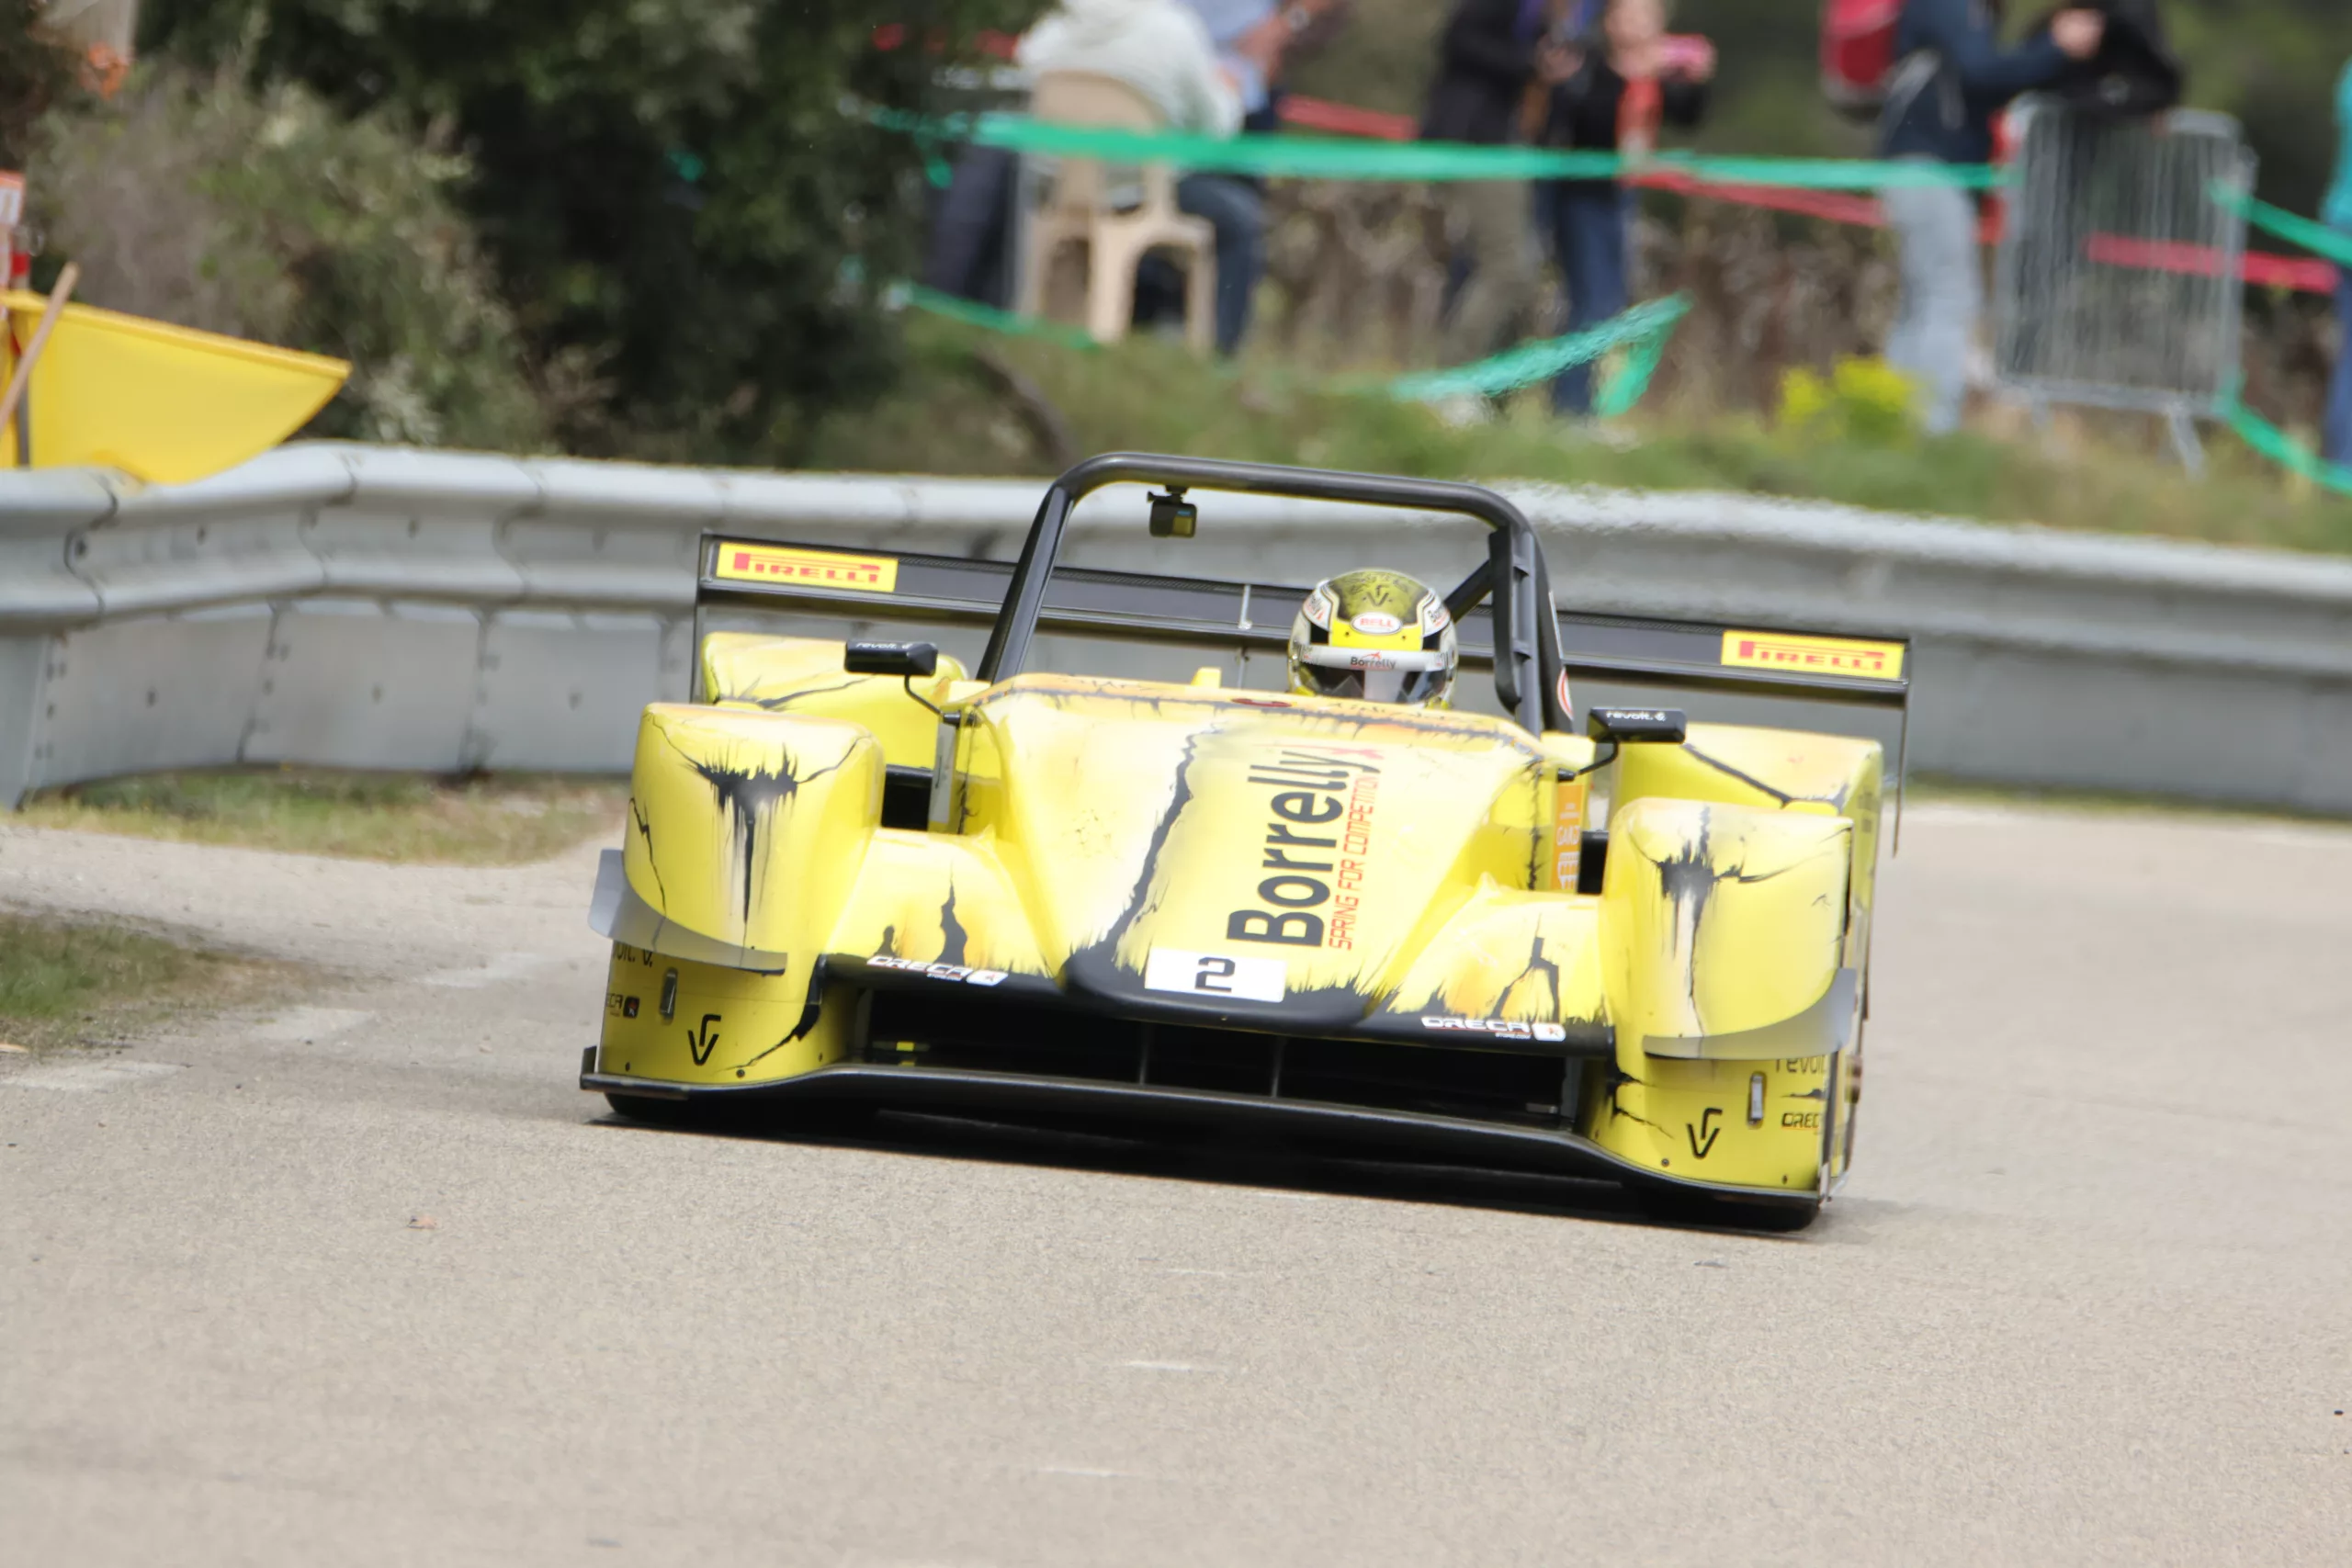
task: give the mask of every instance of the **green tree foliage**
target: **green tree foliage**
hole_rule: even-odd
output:
[[[722,461],[790,460],[817,413],[871,394],[888,380],[895,340],[876,302],[880,285],[910,269],[920,236],[922,153],[905,138],[874,128],[863,109],[935,107],[942,68],[971,57],[978,29],[1023,26],[1038,0],[910,0],[885,10],[846,0],[153,0],[147,48],[189,62],[233,63],[258,83],[297,81],[351,113],[385,117],[447,141],[471,167],[461,197],[501,274],[522,331],[543,361],[589,362],[612,394],[602,420],[574,418],[563,434],[573,446]],[[910,47],[876,50],[874,28],[886,20],[906,26]]]
[[[548,446],[548,421],[509,310],[451,195],[467,181],[464,160],[427,145],[379,115],[347,118],[291,83],[251,92],[234,82],[150,69],[117,100],[46,121],[31,170],[30,197],[52,254],[82,265],[84,299],[142,316],[345,357],[355,367],[347,388],[308,430],[312,435],[529,451]]]
[[[44,0],[0,0],[0,170],[21,170],[29,160],[36,126],[44,113],[70,93],[74,79],[72,54],[45,40],[36,29]]]

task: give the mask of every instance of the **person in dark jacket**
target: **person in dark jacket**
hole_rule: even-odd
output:
[[[1702,116],[1715,62],[1710,49],[1687,53],[1668,49],[1661,0],[1611,0],[1598,38],[1573,51],[1574,73],[1550,91],[1541,141],[1548,147],[1643,155],[1654,150],[1662,123],[1694,127]],[[1538,207],[1546,219],[1567,294],[1566,327],[1578,332],[1622,313],[1628,306],[1632,192],[1615,180],[1555,181]],[[1569,367],[1553,382],[1553,412],[1580,417],[1591,412],[1592,376],[1589,364]]]
[[[1528,88],[1542,73],[1558,81],[1566,72],[1556,51],[1538,56],[1566,0],[1460,0],[1441,37],[1439,71],[1429,97],[1420,134],[1427,140],[1493,145],[1521,141]],[[1533,234],[1529,186],[1523,181],[1453,181],[1442,188],[1449,229],[1466,248],[1473,270],[1454,306],[1441,351],[1448,365],[1474,360],[1498,350],[1514,323],[1530,313],[1540,282],[1540,259]]]
[[[1983,164],[1994,154],[1993,117],[2021,93],[2056,84],[2100,51],[2105,17],[2088,8],[2059,12],[2047,31],[2012,50],[1999,43],[2000,0],[1907,0],[1897,29],[1897,70],[1882,125],[1880,155],[1891,160],[1949,164]],[[1901,299],[1885,357],[1921,383],[1923,424],[1933,434],[1957,430],[1965,402],[1968,356],[1982,310],[1983,288],[1974,199],[1956,185],[1925,184],[1887,188],[1881,194],[1900,250]]]

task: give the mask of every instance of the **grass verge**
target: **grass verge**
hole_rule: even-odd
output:
[[[1887,444],[1796,435],[1740,416],[1690,423],[1643,411],[1598,436],[1547,417],[1540,391],[1521,394],[1503,419],[1464,428],[1450,427],[1426,410],[1372,394],[1347,393],[1267,362],[1245,362],[1237,372],[1203,363],[1175,344],[1145,337],[1096,352],[918,315],[908,321],[911,371],[881,404],[834,417],[816,430],[807,466],[853,470],[1035,476],[1096,451],[1136,449],[1451,478],[1461,476],[1669,490],[1726,491],[1834,502],[1884,511],[2352,554],[2352,502],[2291,479],[2216,432],[2207,478],[2193,482],[2171,458],[2087,435],[2064,451],[2027,435],[2008,441],[1980,434]]]
[[[117,925],[0,912],[0,1042],[31,1050],[111,1040],[130,1030],[186,1010],[232,1006],[256,996],[281,966],[190,947],[162,936]]]
[[[28,800],[17,819],[24,825],[410,863],[513,864],[544,859],[612,829],[628,799],[625,781],[526,775],[492,775],[453,781],[408,775],[285,769],[266,771],[199,771],[105,781],[46,792]]]

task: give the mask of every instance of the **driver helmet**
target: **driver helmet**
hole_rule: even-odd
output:
[[[1295,694],[1354,699],[1429,708],[1450,707],[1458,659],[1455,630],[1442,596],[1416,579],[1396,570],[1357,570],[1324,581],[1308,594],[1295,618],[1288,645],[1292,690]]]

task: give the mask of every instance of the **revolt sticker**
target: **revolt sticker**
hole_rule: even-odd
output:
[[[898,561],[893,558],[854,555],[744,543],[721,542],[718,547],[715,575],[724,581],[817,587],[884,593],[895,592]]]
[[[1286,965],[1278,959],[1219,955],[1154,946],[1148,956],[1144,983],[1148,989],[1202,998],[1232,998],[1280,1003],[1286,996]]]
[[[1724,632],[1720,662],[1725,666],[1870,680],[1895,681],[1903,678],[1905,648],[1902,644],[1733,630]]]

